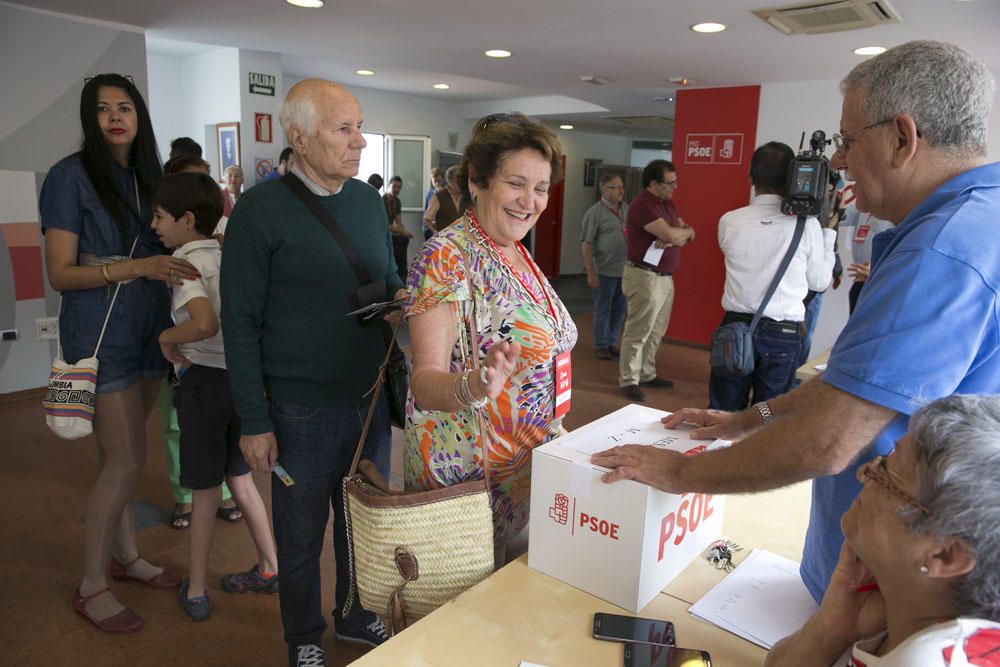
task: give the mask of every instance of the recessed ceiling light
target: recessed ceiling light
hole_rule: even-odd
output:
[[[885,47],[877,46],[867,46],[865,47],[860,47],[853,50],[856,55],[869,56],[879,55],[887,50]]]
[[[445,83],[438,83],[431,86],[435,89],[440,90],[447,90],[450,88],[449,84]]]
[[[493,58],[507,58],[511,56],[512,52],[507,50],[501,49],[492,49],[484,51],[484,55]]]
[[[715,33],[724,31],[726,29],[726,25],[714,22],[703,22],[691,26],[691,29],[696,32],[703,33]]]
[[[570,124],[561,124],[558,129],[567,130],[573,130],[574,126]]]
[[[682,86],[689,86],[694,84],[696,80],[685,77],[671,77],[669,80],[670,82],[678,84]]]
[[[363,76],[372,76],[376,73],[372,70],[368,69],[358,69],[357,71],[356,69],[356,74]]]
[[[324,0],[285,0],[290,4],[298,7],[307,8],[320,8],[324,6]]]

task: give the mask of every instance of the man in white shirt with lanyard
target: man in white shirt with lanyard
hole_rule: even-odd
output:
[[[768,400],[791,389],[802,339],[801,328],[805,315],[804,299],[808,290],[822,291],[830,284],[835,258],[836,233],[831,229],[822,229],[814,216],[806,220],[802,237],[789,265],[765,309],[753,335],[755,366],[753,373],[742,378],[732,379],[711,374],[709,386],[710,408],[732,411],[746,409],[752,389],[754,402]],[[718,231],[719,245],[725,257],[726,278],[722,302],[725,313],[722,324],[738,321],[750,322],[764,298],[792,241],[796,226],[796,216],[781,214],[780,206],[794,154],[791,148],[780,142],[770,142],[758,148],[751,159],[750,176],[755,195],[750,205],[727,213],[720,219]]]

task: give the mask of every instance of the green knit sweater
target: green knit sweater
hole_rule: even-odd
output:
[[[267,397],[274,401],[316,407],[332,407],[357,404],[372,385],[386,348],[377,326],[360,327],[357,318],[344,315],[353,309],[347,296],[360,286],[346,256],[326,229],[279,179],[258,185],[240,197],[226,229],[221,274],[222,323],[227,364],[235,407],[242,421],[242,434],[249,435],[273,431]],[[402,285],[397,273],[384,209],[377,191],[359,180],[350,179],[338,194],[319,198],[358,250],[374,280],[384,278],[389,299]]]

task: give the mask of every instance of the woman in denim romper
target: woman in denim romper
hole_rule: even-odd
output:
[[[142,619],[115,599],[108,589],[107,575],[109,560],[114,579],[133,579],[155,588],[173,588],[180,584],[179,578],[140,558],[135,543],[133,497],[146,454],[145,424],[168,368],[158,348],[158,334],[170,325],[168,283],[196,277],[193,265],[165,254],[149,224],[152,217],[147,195],[162,174],[146,104],[130,79],[116,74],[103,74],[89,79],[82,90],[80,113],[84,137],[81,150],[53,166],[43,184],[39,204],[49,282],[63,296],[59,322],[63,357],[69,364],[93,355],[116,285],[121,285],[99,352],[95,423],[99,473],[87,501],[83,577],[73,601],[74,609],[105,632],[131,632],[142,627]]]

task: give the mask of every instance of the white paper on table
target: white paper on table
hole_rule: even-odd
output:
[[[665,249],[656,247],[656,242],[654,241],[647,250],[643,258],[644,263],[654,266],[658,266]]]
[[[754,549],[735,570],[688,609],[691,614],[768,649],[780,640],[798,630],[819,609],[800,578],[798,563],[766,550]]]
[[[827,364],[823,363],[825,364],[819,364],[815,366],[814,365],[814,370],[821,372],[827,369]]]
[[[519,664],[519,667],[547,667],[544,665],[538,664],[525,661],[521,661]]]
[[[686,424],[676,429],[666,429],[660,421],[661,417],[671,414],[639,405],[632,404],[588,425],[586,429],[572,431],[553,441],[564,447],[588,456],[579,458],[585,465],[589,465],[589,456],[618,445],[633,444],[643,444],[686,453],[692,450],[697,453],[720,446],[728,445],[730,441],[718,440],[698,440],[691,438],[690,434],[694,427]]]

